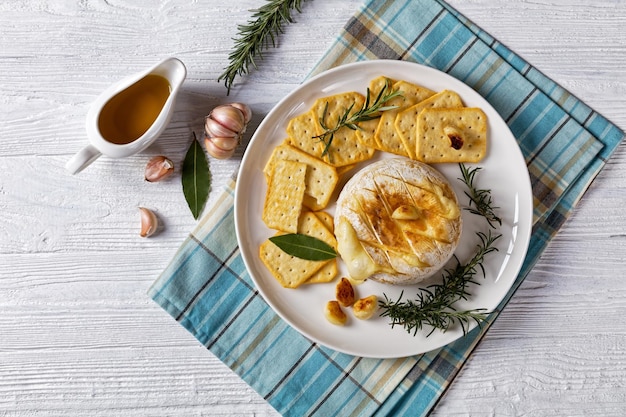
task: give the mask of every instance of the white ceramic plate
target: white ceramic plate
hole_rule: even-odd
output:
[[[427,337],[431,329],[427,327],[415,335],[398,326],[391,328],[388,318],[375,316],[367,321],[358,320],[348,311],[349,323],[343,327],[332,325],[324,317],[323,310],[326,302],[334,298],[335,283],[308,285],[295,289],[285,289],[271,275],[258,257],[258,246],[275,232],[265,226],[261,217],[267,187],[262,171],[274,147],[284,140],[289,119],[308,110],[317,98],[345,91],[361,91],[364,95],[370,80],[380,75],[404,80],[425,86],[435,91],[450,89],[460,94],[466,106],[483,108],[488,117],[489,150],[487,156],[477,165],[483,168],[477,175],[478,187],[491,189],[493,199],[503,223],[498,232],[502,234],[497,246],[499,251],[488,255],[484,265],[487,277],[478,276],[481,286],[470,286],[470,299],[456,305],[463,309],[484,308],[490,311],[496,307],[509,290],[517,275],[525,256],[531,232],[532,218],[532,194],[527,168],[518,145],[506,124],[493,108],[476,92],[458,80],[435,69],[408,62],[378,60],[350,64],[327,71],[306,82],[278,103],[257,129],[246,150],[238,175],[235,198],[235,220],[237,236],[244,262],[260,293],[277,314],[306,337],[320,344],[345,353],[363,357],[392,358],[415,355],[441,347],[463,336],[462,329],[458,326],[446,332],[436,331]],[[469,260],[475,251],[479,242],[475,232],[489,230],[484,219],[463,210],[463,231],[460,243],[455,254],[463,262]],[[416,286],[394,286],[381,284],[370,280],[356,287],[357,296],[363,297],[374,294],[396,300],[404,290],[404,298],[414,299],[419,287],[442,280],[439,272],[431,279]],[[458,179],[461,175],[457,164],[440,164],[436,166],[453,185],[462,206],[467,205],[463,184]],[[374,160],[387,157],[383,152],[377,152]],[[347,276],[345,266],[340,263],[340,274]]]

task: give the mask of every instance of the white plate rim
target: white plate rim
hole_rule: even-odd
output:
[[[414,336],[401,328],[389,329],[387,318],[376,318],[372,324],[352,319],[346,328],[340,328],[325,321],[319,291],[309,288],[292,290],[280,287],[258,260],[259,236],[269,237],[272,233],[262,222],[259,201],[264,194],[264,180],[262,169],[273,147],[285,139],[277,132],[283,132],[288,119],[306,110],[316,98],[357,88],[364,94],[369,79],[382,75],[423,85],[436,91],[447,88],[460,94],[466,105],[480,107],[489,117],[490,152],[484,162],[476,165],[487,168],[497,167],[498,172],[511,168],[514,177],[505,174],[514,184],[514,198],[507,238],[500,249],[502,263],[495,262],[492,269],[487,261],[487,287],[484,283],[473,288],[473,297],[469,301],[457,304],[465,308],[478,308],[495,309],[508,292],[521,268],[527,251],[532,229],[532,214],[533,204],[530,180],[522,153],[507,125],[489,103],[473,89],[457,79],[436,69],[407,61],[376,60],[352,63],[333,68],[316,76],[305,82],[281,100],[267,115],[256,130],[244,153],[237,177],[234,201],[235,230],[243,261],[252,280],[265,300],[279,316],[308,339],[335,350],[357,356],[377,358],[395,358],[416,355],[444,346],[464,336],[460,327],[444,332],[436,331],[428,337],[429,329],[423,330]],[[436,166],[452,181],[450,164]],[[498,201],[498,192],[509,199],[508,189],[494,191],[494,201]],[[495,295],[486,302],[482,297],[486,287]],[[320,284],[328,286],[328,299],[332,298],[335,284]],[[380,289],[380,284],[368,281],[369,286]],[[386,337],[384,344],[376,342],[380,335]],[[258,193],[256,200],[250,197],[250,190]],[[301,307],[308,297],[311,302],[307,307]],[[481,303],[478,307],[472,302],[479,299]],[[308,326],[308,321],[316,321],[313,326]],[[291,298],[297,298],[292,308]],[[494,135],[498,136],[498,143],[494,142]],[[295,297],[294,290],[302,293]],[[506,164],[496,161],[500,157]],[[504,141],[507,148],[501,148]],[[367,338],[360,338],[363,332]]]

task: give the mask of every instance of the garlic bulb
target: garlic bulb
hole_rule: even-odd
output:
[[[218,159],[225,159],[232,156],[241,139],[252,116],[251,110],[246,104],[240,103],[232,103],[218,106],[212,110],[205,120],[205,146],[208,153],[212,156]]]
[[[147,164],[145,170],[145,180],[149,182],[156,182],[164,179],[171,175],[174,171],[174,165],[172,161],[164,156],[154,156]]]
[[[142,237],[148,237],[154,234],[158,227],[158,219],[154,213],[150,210],[141,206],[139,209],[140,211],[141,226],[140,235]]]

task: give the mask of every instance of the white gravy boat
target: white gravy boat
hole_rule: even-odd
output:
[[[105,90],[92,105],[87,115],[86,127],[89,144],[84,147],[67,162],[66,168],[70,173],[75,174],[81,171],[102,155],[114,158],[121,158],[133,155],[143,150],[153,143],[164,131],[172,116],[176,97],[186,76],[186,69],[183,63],[176,58],[167,58],[147,70],[124,79]]]

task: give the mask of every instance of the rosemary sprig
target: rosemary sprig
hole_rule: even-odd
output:
[[[262,57],[262,51],[270,46],[276,47],[276,37],[283,32],[283,26],[294,21],[291,15],[291,11],[295,10],[300,13],[302,0],[268,0],[266,4],[255,10],[251,20],[244,25],[238,25],[238,37],[234,39],[234,48],[228,57],[230,63],[218,78],[218,82],[224,80],[228,95],[235,77],[248,74],[250,65],[256,69],[255,57]]]
[[[478,167],[473,169],[467,168],[464,164],[460,163],[459,166],[463,177],[458,179],[465,183],[468,189],[464,194],[470,199],[467,209],[469,212],[483,216],[486,220],[491,228],[496,228],[495,224],[500,225],[502,224],[502,220],[494,211],[500,207],[493,206],[491,195],[491,190],[487,189],[478,189],[474,183],[476,173],[482,168]]]
[[[351,114],[351,112],[354,107],[354,102],[349,106],[338,119],[334,127],[327,126],[326,120],[326,116],[328,108],[328,101],[325,105],[323,114],[319,120],[320,125],[324,131],[322,134],[313,136],[313,139],[317,139],[323,142],[325,146],[321,156],[327,155],[336,132],[343,127],[355,130],[360,129],[358,123],[375,119],[380,117],[380,113],[397,108],[399,106],[393,105],[384,106],[387,102],[394,98],[402,95],[402,92],[398,90],[392,91],[391,81],[388,78],[384,87],[379,93],[374,101],[370,104],[371,97],[369,88],[367,89],[365,102],[360,109]]]
[[[471,283],[481,285],[475,279],[479,269],[485,275],[483,264],[486,255],[498,250],[494,245],[501,235],[492,235],[490,230],[487,234],[476,232],[481,241],[475,254],[469,262],[463,265],[457,260],[457,267],[445,271],[443,275],[443,282],[439,284],[434,284],[420,290],[415,300],[402,301],[403,294],[395,301],[391,300],[384,293],[385,300],[380,300],[379,305],[383,311],[380,316],[391,318],[391,327],[398,325],[402,326],[410,333],[417,334],[426,324],[433,328],[428,336],[436,329],[447,331],[456,323],[460,324],[465,335],[469,328],[470,322],[475,321],[479,326],[486,317],[487,312],[483,309],[457,311],[452,305],[462,299],[466,300],[470,294],[467,289],[467,285]]]

